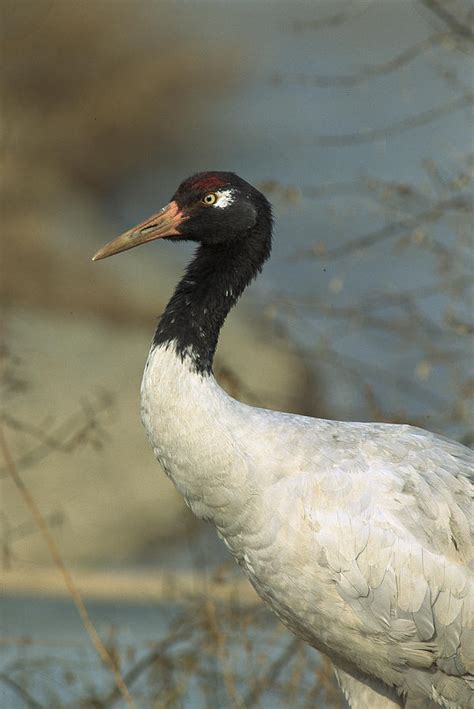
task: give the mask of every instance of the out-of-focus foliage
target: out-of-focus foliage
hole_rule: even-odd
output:
[[[189,605],[185,613],[171,612],[172,619],[157,641],[137,642],[112,625],[103,634],[109,652],[116,662],[137,706],[144,709],[152,707],[273,707],[283,709],[290,704],[309,709],[315,706],[339,708],[343,705],[331,664],[326,658],[320,661],[318,655],[300,640],[289,636],[265,608],[243,608],[231,603],[225,606],[217,605],[210,599],[201,599]],[[84,706],[102,708],[117,706],[121,698],[104,668],[94,668],[94,658],[77,643],[59,643],[45,648],[28,638],[22,638],[15,658],[0,673],[0,682],[7,679],[20,701],[31,707],[62,706]],[[15,639],[5,638],[6,645]]]
[[[341,166],[341,179],[325,183],[270,180],[262,185],[277,203],[305,211],[311,208],[317,216],[313,226],[305,225],[305,244],[290,251],[289,269],[313,275],[314,285],[303,292],[295,276],[293,289],[266,290],[267,312],[278,328],[299,336],[326,386],[324,401],[331,417],[411,423],[473,443],[473,325],[472,314],[474,279],[473,237],[474,161],[471,126],[474,97],[472,62],[474,54],[474,12],[466,1],[423,0],[410,5],[392,4],[393,18],[399,23],[407,8],[426,23],[425,36],[410,45],[401,41],[398,50],[388,49],[379,59],[354,65],[341,59],[344,70],[322,72],[311,56],[303,74],[288,70],[272,75],[275,88],[295,87],[311,96],[327,96],[334,109],[339,98],[354,105],[354,129],[315,134],[312,143],[317,173],[322,153]],[[309,23],[295,22],[293,29],[303,42],[312,35],[315,42],[367,24],[367,56],[381,41],[374,27],[374,17],[382,9],[376,2],[338,3]],[[374,162],[382,163],[383,178],[364,168],[359,175],[344,178],[363,146]],[[421,135],[423,147],[419,163],[414,165],[410,152],[417,153],[416,137]],[[374,160],[373,154],[391,156],[393,162]],[[365,114],[360,107],[361,99],[372,109]],[[386,112],[382,97],[393,107]],[[314,116],[325,110],[318,103]],[[420,109],[428,98],[429,108]]]

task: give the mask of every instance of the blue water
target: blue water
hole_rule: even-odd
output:
[[[102,638],[120,659],[120,666],[137,706],[146,709],[175,689],[179,693],[165,706],[211,707],[232,706],[236,696],[247,706],[255,706],[249,695],[257,681],[264,679],[291,647],[293,657],[282,669],[277,679],[267,680],[259,697],[259,707],[286,707],[290,701],[297,706],[305,707],[317,683],[318,655],[308,648],[293,649],[294,639],[264,610],[257,611],[250,620],[243,615],[230,620],[217,609],[217,618],[225,645],[224,655],[220,653],[212,631],[203,631],[198,627],[192,634],[177,638],[164,648],[162,643],[171,633],[179,633],[189,616],[197,622],[203,618],[203,606],[188,610],[186,620],[182,622],[183,608],[155,603],[140,605],[88,602],[88,611]],[[32,705],[3,680],[8,677],[42,708],[92,706],[94,700],[103,701],[113,692],[114,684],[109,672],[101,666],[75,609],[69,600],[53,600],[3,597],[1,602],[0,705],[3,709],[18,709]],[[158,648],[159,661],[135,676],[127,674]],[[318,707],[331,706],[322,695],[318,699]],[[297,685],[289,684],[297,667],[299,672]],[[124,706],[119,700],[113,706]]]

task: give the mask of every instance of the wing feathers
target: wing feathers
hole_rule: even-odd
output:
[[[306,427],[304,445],[308,445],[307,467],[289,474],[292,491],[299,496],[304,510],[302,540],[310,538],[314,546],[313,556],[324,573],[316,582],[330,583],[339,597],[333,605],[337,612],[332,620],[341,633],[354,632],[367,661],[380,670],[375,674],[407,696],[439,699],[449,707],[461,706],[474,681],[474,492],[473,453],[463,446],[412,427],[371,424],[323,423],[311,439],[311,430]],[[389,673],[383,678],[382,667]]]

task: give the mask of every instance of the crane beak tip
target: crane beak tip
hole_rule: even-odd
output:
[[[172,201],[159,212],[148,219],[144,222],[125,232],[112,241],[108,243],[96,252],[92,258],[92,261],[100,260],[147,242],[160,238],[179,235],[178,226],[188,218],[180,209],[176,202]]]

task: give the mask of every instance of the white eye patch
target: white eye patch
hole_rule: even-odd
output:
[[[217,197],[217,201],[214,203],[213,207],[224,208],[228,206],[234,202],[234,189],[227,189],[225,190],[221,190],[216,192]]]

